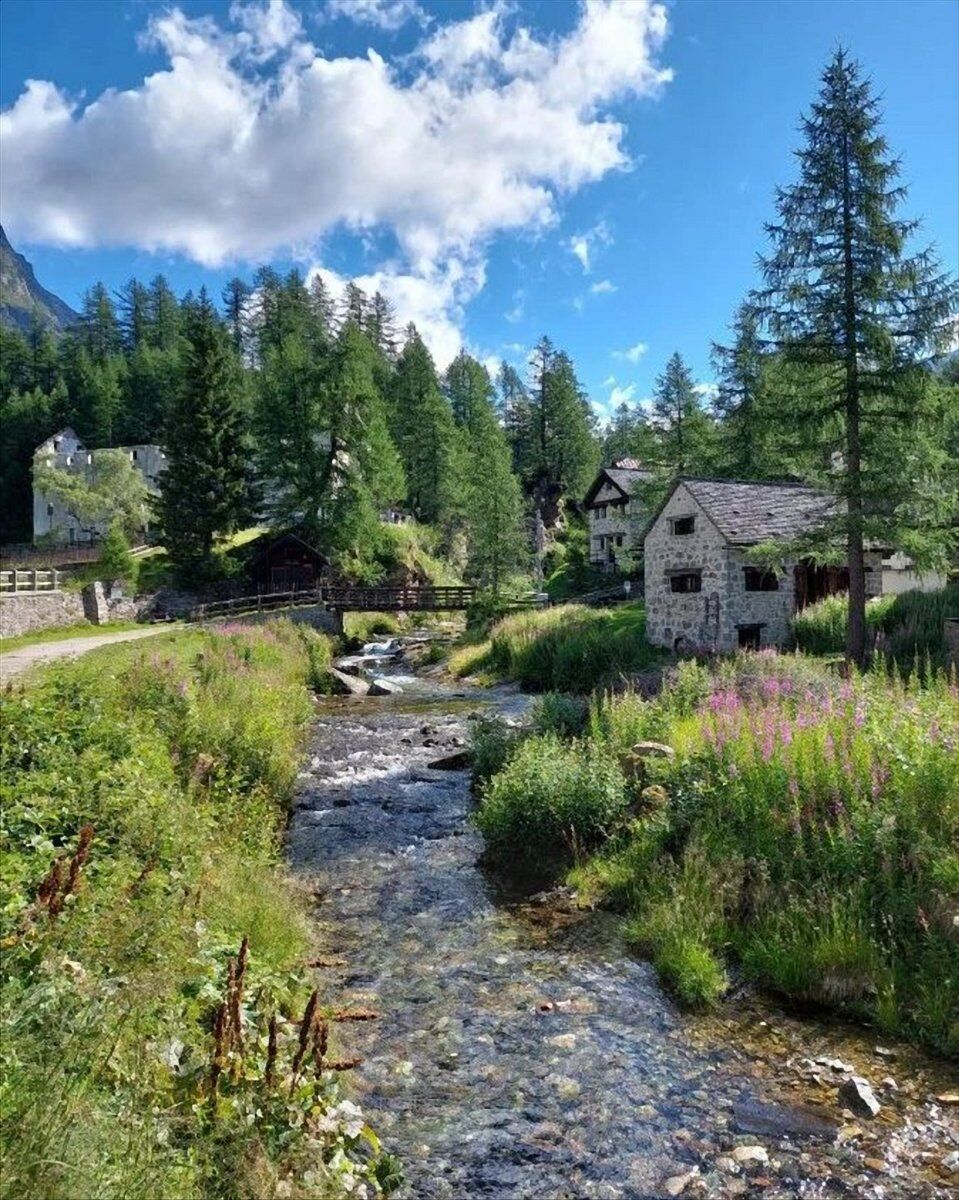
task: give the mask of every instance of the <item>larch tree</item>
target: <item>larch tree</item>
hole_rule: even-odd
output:
[[[458,474],[457,433],[451,409],[440,389],[433,360],[414,326],[409,325],[405,347],[399,357],[393,386],[392,413],[394,438],[404,466],[410,512],[416,519],[428,523],[442,523],[459,509],[463,483]]]
[[[672,474],[681,474],[704,469],[711,461],[714,430],[711,421],[704,411],[690,371],[678,351],[668,361],[664,371],[657,379],[654,387],[652,410],[658,421],[664,468]]]
[[[498,595],[504,581],[524,563],[528,556],[524,523],[522,488],[519,479],[513,472],[511,450],[491,404],[486,400],[473,409],[468,456],[468,474],[465,509],[468,575],[474,582]]]
[[[949,532],[919,519],[922,494],[931,488],[942,504],[942,456],[935,453],[935,436],[927,437],[930,376],[922,362],[942,341],[957,303],[955,284],[940,272],[930,251],[910,252],[908,246],[917,223],[896,216],[906,192],[896,183],[900,168],[882,136],[877,102],[857,63],[840,49],[825,69],[818,98],[803,121],[798,182],[777,192],[778,220],[767,227],[772,251],[760,260],[765,284],[754,300],[775,347],[791,362],[809,372],[810,387],[777,410],[782,423],[803,424],[818,437],[823,478],[838,497],[836,529],[845,544],[849,574],[848,659],[861,664],[866,655],[866,542],[901,545],[906,541],[917,558],[932,560],[943,553]]]
[[[252,501],[250,479],[250,448],[244,416],[237,399],[241,387],[237,364],[227,333],[206,294],[202,291],[198,300],[187,306],[185,322],[186,350],[182,384],[171,405],[164,446],[169,464],[160,477],[160,495],[157,502],[161,539],[179,576],[187,583],[202,582],[215,574],[215,548],[217,539],[235,531],[249,516]]]
[[[761,479],[783,474],[783,467],[770,471],[766,451],[773,422],[767,406],[766,378],[769,356],[762,337],[757,314],[748,304],[741,304],[736,312],[732,327],[733,338],[728,346],[714,343],[712,357],[717,380],[716,410],[720,418],[719,433],[719,458],[724,474],[741,479]]]

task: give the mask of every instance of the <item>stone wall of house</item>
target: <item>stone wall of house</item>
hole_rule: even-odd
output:
[[[607,483],[600,489],[588,511],[588,522],[590,538],[590,558],[592,562],[607,564],[607,545],[600,546],[600,537],[622,536],[623,542],[618,551],[620,555],[629,553],[634,547],[635,539],[641,528],[639,521],[640,507],[634,498],[623,504],[622,492]],[[600,517],[597,512],[597,506],[608,505],[606,517]]]
[[[653,644],[673,648],[679,639],[688,646],[716,646],[718,633],[715,617],[717,604],[721,607],[727,576],[727,557],[725,540],[684,486],[676,488],[645,539],[645,589],[647,636]],[[699,593],[679,594],[671,592],[671,574],[687,569],[702,572],[702,587]],[[672,520],[686,516],[695,517],[695,528],[691,534],[677,536],[672,533]]]
[[[748,564],[742,550],[730,545],[684,486],[678,486],[645,539],[645,593],[647,617],[647,635],[653,644],[674,648],[679,638],[686,646],[722,651],[737,649],[741,625],[759,625],[760,646],[782,645],[787,639],[794,606],[793,564],[789,563],[776,592],[746,591],[744,569]],[[701,572],[702,588],[699,593],[674,593],[671,589],[671,575],[685,570]],[[696,519],[693,533],[678,535],[672,532],[672,521],[691,516]]]

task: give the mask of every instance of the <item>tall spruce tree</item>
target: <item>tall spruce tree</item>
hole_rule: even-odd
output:
[[[572,362],[564,352],[558,351],[545,336],[535,346],[530,359],[530,382],[516,408],[514,440],[516,464],[526,491],[547,527],[556,523],[564,498],[580,499],[598,463],[599,447],[593,433],[593,418],[588,400],[576,376]]]
[[[504,581],[523,564],[528,556],[523,516],[523,499],[520,481],[513,471],[509,444],[490,403],[485,401],[473,408],[467,461],[468,467],[465,510],[467,549],[467,571],[470,579],[498,595]]]
[[[676,475],[704,469],[710,462],[713,427],[702,407],[691,372],[678,352],[670,357],[663,373],[657,378],[654,389],[652,410],[659,422],[663,464],[668,471]]]
[[[784,474],[784,467],[771,471],[766,451],[774,423],[767,404],[766,386],[767,358],[757,315],[749,304],[742,304],[737,310],[732,326],[733,340],[727,347],[714,342],[713,361],[718,386],[716,409],[719,415],[719,453],[721,469],[730,477],[744,479],[761,479]]]
[[[777,410],[783,423],[802,423],[818,436],[827,479],[842,501],[838,524],[845,542],[849,573],[848,658],[858,663],[866,656],[864,547],[868,540],[897,545],[906,523],[912,525],[910,547],[933,558],[948,534],[916,520],[918,500],[929,482],[930,450],[936,439],[925,437],[931,378],[920,362],[935,348],[957,304],[955,285],[940,272],[930,251],[909,254],[907,246],[917,223],[895,216],[906,191],[895,183],[900,170],[881,133],[878,105],[858,65],[841,49],[824,70],[819,97],[802,123],[804,144],[798,152],[799,181],[777,192],[778,221],[767,227],[773,250],[761,260],[765,288],[756,296],[756,306],[784,357],[809,373],[810,386]]]
[[[245,421],[237,400],[240,388],[239,371],[229,338],[204,290],[186,309],[185,324],[186,352],[182,384],[172,403],[164,441],[168,464],[161,478],[157,510],[163,543],[179,576],[187,583],[201,583],[215,575],[215,548],[217,539],[236,530],[251,515],[250,450]]]
[[[443,523],[459,510],[464,481],[459,477],[456,430],[450,407],[440,390],[433,360],[413,324],[408,327],[406,344],[398,360],[393,389],[392,417],[394,438],[402,459],[406,477],[408,505],[413,516],[426,523]]]

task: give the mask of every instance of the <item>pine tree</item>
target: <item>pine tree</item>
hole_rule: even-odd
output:
[[[105,286],[99,282],[84,295],[79,324],[84,345],[94,363],[101,363],[119,353],[121,346],[120,330],[113,303]]]
[[[119,326],[124,350],[130,353],[146,342],[150,331],[151,318],[149,290],[132,277],[121,289],[117,296],[119,311]]]
[[[465,511],[467,543],[467,571],[470,579],[498,594],[505,579],[526,561],[527,551],[523,515],[523,499],[520,481],[513,471],[510,447],[491,404],[484,402],[473,409],[469,451]]]
[[[475,422],[492,410],[495,393],[486,368],[462,349],[447,369],[444,377],[443,388],[456,424],[472,435]]]
[[[866,652],[864,546],[867,538],[895,545],[904,519],[911,513],[915,548],[921,547],[915,504],[927,474],[923,456],[930,440],[914,436],[926,420],[930,377],[919,361],[935,348],[957,302],[955,285],[939,272],[930,251],[909,255],[906,246],[917,224],[895,216],[905,193],[895,182],[900,169],[881,134],[877,103],[857,64],[840,49],[823,72],[820,95],[802,124],[805,142],[799,153],[800,179],[777,193],[778,221],[767,227],[773,251],[761,261],[765,287],[755,300],[775,344],[788,360],[811,372],[815,385],[801,400],[779,406],[783,423],[805,422],[819,435],[823,460],[831,463],[830,483],[843,502],[841,524],[849,568],[848,658],[862,663]],[[945,538],[929,535],[925,548],[930,555],[945,545]]]
[[[247,309],[251,292],[250,286],[238,277],[234,277],[224,286],[221,296],[224,307],[224,314],[229,329],[234,350],[239,360],[244,361],[247,320]]]
[[[148,338],[151,345],[162,350],[171,350],[176,348],[181,334],[181,313],[176,297],[163,276],[158,274],[149,286],[148,310]]]
[[[408,505],[413,516],[426,523],[441,523],[460,510],[463,487],[457,468],[456,430],[451,410],[440,390],[433,361],[414,325],[407,329],[407,340],[398,361],[393,392],[394,438],[402,460],[406,476]]]
[[[709,420],[703,411],[690,370],[678,352],[671,356],[662,375],[657,378],[654,389],[652,410],[659,422],[664,464],[671,473],[681,474],[703,469],[709,458],[709,446],[712,430]]]
[[[599,447],[593,433],[593,418],[588,400],[580,385],[569,357],[556,349],[545,336],[534,348],[530,362],[530,382],[516,408],[514,443],[516,464],[526,491],[547,527],[556,523],[564,496],[571,496],[576,502],[580,499],[598,463]]]
[[[202,582],[215,574],[215,546],[217,538],[232,532],[248,519],[251,501],[249,469],[250,450],[244,420],[237,402],[239,383],[237,367],[226,332],[204,291],[186,311],[186,354],[183,383],[172,404],[165,441],[168,464],[160,479],[160,495],[157,506],[162,540],[180,577],[187,583]]]
[[[113,520],[110,525],[101,545],[98,563],[101,578],[108,582],[121,580],[135,587],[139,563],[132,555],[129,542],[119,521]]]
[[[719,432],[721,464],[725,473],[734,478],[761,479],[770,477],[770,466],[766,451],[773,422],[767,406],[766,385],[767,358],[756,312],[746,303],[737,309],[733,324],[734,339],[729,347],[714,343],[713,358],[718,384],[716,408],[721,420]],[[772,476],[784,473],[781,467],[771,471]]]

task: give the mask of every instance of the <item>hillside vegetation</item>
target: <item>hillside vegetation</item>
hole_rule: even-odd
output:
[[[312,711],[308,684],[323,682],[330,646],[316,635],[278,621],[268,626],[160,636],[149,644],[98,651],[4,697],[0,925],[3,950],[0,1122],[5,1194],[62,1200],[93,1197],[139,1200],[175,1197],[341,1196],[365,1182],[376,1195],[396,1177],[393,1165],[342,1090],[336,1060],[348,1058],[348,1013],[335,1014],[334,997],[315,993],[306,964],[312,948],[304,898],[279,870],[279,841],[303,735]]]

